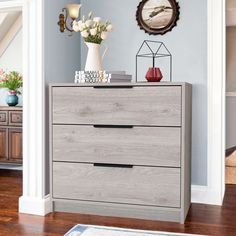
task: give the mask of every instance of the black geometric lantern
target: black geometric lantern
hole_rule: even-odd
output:
[[[163,42],[147,40],[145,40],[142,44],[138,51],[136,55],[136,82],[141,81],[145,81],[145,78],[148,70],[155,69],[155,68],[161,71],[161,72],[163,76],[163,80],[161,81],[172,81],[172,55]]]

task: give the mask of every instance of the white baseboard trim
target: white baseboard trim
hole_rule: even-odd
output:
[[[52,212],[52,203],[49,195],[48,195],[44,198],[39,198],[25,197],[23,196],[19,198],[19,213],[22,213],[35,215],[44,216],[49,213]]]
[[[52,202],[49,194],[45,198],[41,199],[42,198],[37,198],[25,197],[23,196],[19,198],[19,212],[21,213],[37,215],[44,216],[49,213],[52,212]],[[191,187],[191,202],[193,203],[197,203],[213,205],[222,205],[222,200],[220,192],[210,188],[210,187],[207,186],[193,185]]]
[[[192,185],[191,188],[191,202],[193,203],[197,203],[213,205],[222,205],[222,201],[221,192],[213,189],[207,186]]]

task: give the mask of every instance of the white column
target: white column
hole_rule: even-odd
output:
[[[225,189],[225,85],[226,81],[225,68],[225,32],[226,28],[225,17],[225,0],[208,0],[208,187],[210,195],[209,198],[211,204],[216,204],[221,205],[223,200]]]
[[[19,212],[24,213],[40,215],[44,215],[51,211],[51,205],[50,198],[45,196],[45,133],[45,84],[44,77],[43,54],[44,47],[43,42],[43,0],[24,0],[23,11],[23,46],[24,58],[23,73],[24,77],[23,94],[23,194],[19,200]]]

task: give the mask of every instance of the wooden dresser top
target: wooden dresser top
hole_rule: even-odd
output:
[[[21,106],[12,106],[14,107],[6,106],[0,106],[0,111],[22,111],[23,109],[23,107]]]
[[[141,82],[137,83],[85,83],[81,84],[77,83],[53,83],[48,85],[51,87],[95,87],[93,86],[100,87],[98,86],[105,87],[110,87],[115,86],[113,87],[126,86],[133,86],[131,87],[140,86],[191,86],[191,84],[184,82]]]

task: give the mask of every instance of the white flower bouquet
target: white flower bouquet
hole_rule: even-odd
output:
[[[85,42],[99,44],[101,44],[103,40],[107,39],[108,35],[108,32],[110,32],[114,29],[113,28],[112,24],[107,21],[105,22],[104,23],[100,17],[93,17],[93,16],[92,12],[89,12],[87,20],[85,16],[82,17],[82,20],[76,21],[73,22],[73,30],[76,32],[80,32],[82,37],[84,38]]]

